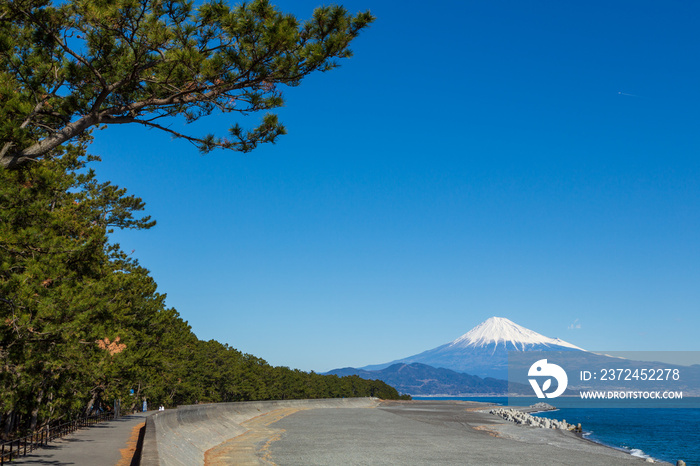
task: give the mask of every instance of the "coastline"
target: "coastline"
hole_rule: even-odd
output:
[[[589,442],[609,448],[620,451],[635,457],[644,459],[651,458],[654,463],[663,464],[673,464],[658,458],[656,458],[646,454],[642,455],[638,455],[634,453],[636,451],[644,453],[642,449],[632,449],[628,450],[621,447],[617,447],[613,445],[610,445],[598,440],[590,438],[586,435],[590,435],[593,433],[589,431],[585,431],[578,433],[574,433],[581,438],[581,440]]]
[[[643,459],[647,462],[661,464],[672,464],[663,460],[644,453],[642,449],[627,449],[604,443],[604,442],[589,438],[592,432],[578,429],[582,426],[577,427],[563,419],[561,420],[550,417],[540,417],[534,415],[544,413],[551,413],[560,411],[559,409],[545,403],[539,403],[536,405],[521,407],[515,406],[501,407],[496,405],[491,405],[483,411],[526,429],[536,430],[556,430],[568,434],[572,434],[580,440],[615,450],[629,455],[633,457]]]
[[[632,457],[646,460],[648,458],[659,464],[675,464],[676,458],[671,462],[667,459],[660,458],[649,453],[644,445],[634,444],[622,446],[614,444],[612,440],[601,439],[595,435],[601,435],[586,428],[590,425],[587,425],[584,421],[581,432],[570,432],[582,441],[623,453]],[[437,395],[428,396],[422,395],[417,395],[414,399],[418,400],[471,401],[478,403],[491,403],[498,408],[508,408],[517,409],[522,412],[533,415],[545,415],[540,417],[554,419],[560,419],[565,416],[553,417],[548,415],[568,408],[562,408],[554,406],[550,409],[538,410],[532,409],[532,406],[512,406],[507,403],[509,397],[499,396],[466,395],[462,397],[441,396]],[[520,398],[533,400],[533,397],[516,397]]]
[[[630,433],[630,437],[634,438],[634,441],[625,442],[615,443],[616,439],[605,434],[601,434],[584,421],[581,432],[575,433],[581,440],[619,451],[637,458],[648,459],[653,460],[654,463],[667,464],[675,464],[679,460],[687,460],[692,457],[686,449],[682,451],[676,451],[675,459],[667,449],[663,449],[667,459],[655,456],[653,447],[645,443],[644,438],[640,438]],[[597,419],[603,419],[609,421],[605,415],[606,409],[601,412],[597,412],[592,416]],[[561,408],[556,410],[536,413],[548,418],[551,413],[562,412]],[[658,414],[650,417],[658,420]],[[564,412],[563,414],[557,417],[564,417]],[[611,425],[619,425],[611,422]]]
[[[636,448],[632,448],[628,449],[605,443],[604,441],[594,438],[589,438],[594,432],[584,429],[580,431],[572,431],[572,433],[583,441],[590,442],[597,445],[623,452],[637,458],[641,458],[645,460],[650,459],[655,463],[660,464],[673,464],[647,454],[643,450]],[[534,415],[544,413],[550,413],[560,411],[560,409],[557,408],[549,410],[539,411],[528,413]],[[637,454],[634,452],[639,452],[642,454]]]

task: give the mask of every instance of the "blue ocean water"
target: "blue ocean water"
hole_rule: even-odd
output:
[[[700,409],[696,408],[578,408],[562,408],[555,411],[536,413],[537,416],[565,420],[571,424],[581,423],[586,438],[608,446],[626,451],[636,456],[647,457],[666,461],[675,465],[677,460],[684,460],[687,465],[700,466]],[[462,397],[442,398],[414,397],[414,399],[452,399],[495,403],[508,405],[508,397]],[[538,400],[523,399],[522,405],[528,405]]]

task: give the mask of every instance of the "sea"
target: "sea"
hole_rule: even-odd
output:
[[[561,408],[554,411],[535,413],[533,415],[566,421],[571,424],[581,423],[584,437],[595,442],[624,451],[635,456],[665,461],[675,465],[677,460],[684,460],[688,466],[700,466],[700,410],[696,401],[691,408]],[[438,399],[476,401],[494,403],[507,406],[509,398],[505,397],[417,397],[413,399]],[[517,402],[521,406],[527,406],[542,400],[523,398]]]

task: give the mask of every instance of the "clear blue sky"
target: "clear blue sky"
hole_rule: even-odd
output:
[[[344,4],[351,12],[369,8],[378,19],[353,45],[355,55],[336,70],[313,76],[286,93],[286,105],[279,113],[290,134],[247,155],[219,151],[201,157],[193,146],[155,131],[117,126],[97,133],[92,151],[104,157],[97,173],[142,197],[159,224],[151,231],[119,233],[114,238],[152,272],[169,305],[176,308],[201,339],[215,339],[279,365],[315,371],[384,362],[418,353],[456,338],[490,316],[502,316],[541,333],[593,350],[700,350],[700,74],[699,3],[644,1],[530,2],[514,1],[396,2],[356,0]],[[212,117],[191,129],[195,132],[224,131],[235,121],[226,115]],[[317,1],[283,1],[275,4],[306,19]]]

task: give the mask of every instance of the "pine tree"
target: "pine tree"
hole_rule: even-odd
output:
[[[274,109],[283,105],[281,85],[296,86],[310,73],[329,70],[337,66],[337,59],[351,56],[349,44],[374,18],[367,12],[352,15],[340,6],[317,7],[311,19],[302,23],[293,16],[279,11],[266,0],[256,0],[230,8],[220,0],[208,0],[195,9],[191,0],[73,0],[55,3],[50,0],[13,0],[0,2],[0,103],[0,166],[11,167],[42,158],[61,145],[104,125],[131,124],[157,129],[191,142],[203,152],[218,148],[248,152],[260,143],[273,142],[286,131],[274,114],[266,113],[256,127],[245,131],[237,121],[231,126],[228,136],[193,135],[171,129],[170,124],[179,116],[188,124],[214,112],[246,114]]]
[[[29,427],[36,428],[38,418],[55,418],[90,409],[106,388],[105,380],[110,362],[131,344],[140,318],[142,327],[163,308],[162,298],[155,293],[155,285],[138,263],[130,259],[115,245],[108,242],[107,234],[113,228],[150,228],[154,223],[149,218],[135,216],[143,207],[143,201],[108,183],[97,183],[94,171],[85,169],[87,159],[84,140],[80,145],[68,145],[55,151],[41,164],[33,164],[20,170],[0,169],[0,369],[0,414],[20,414]]]

